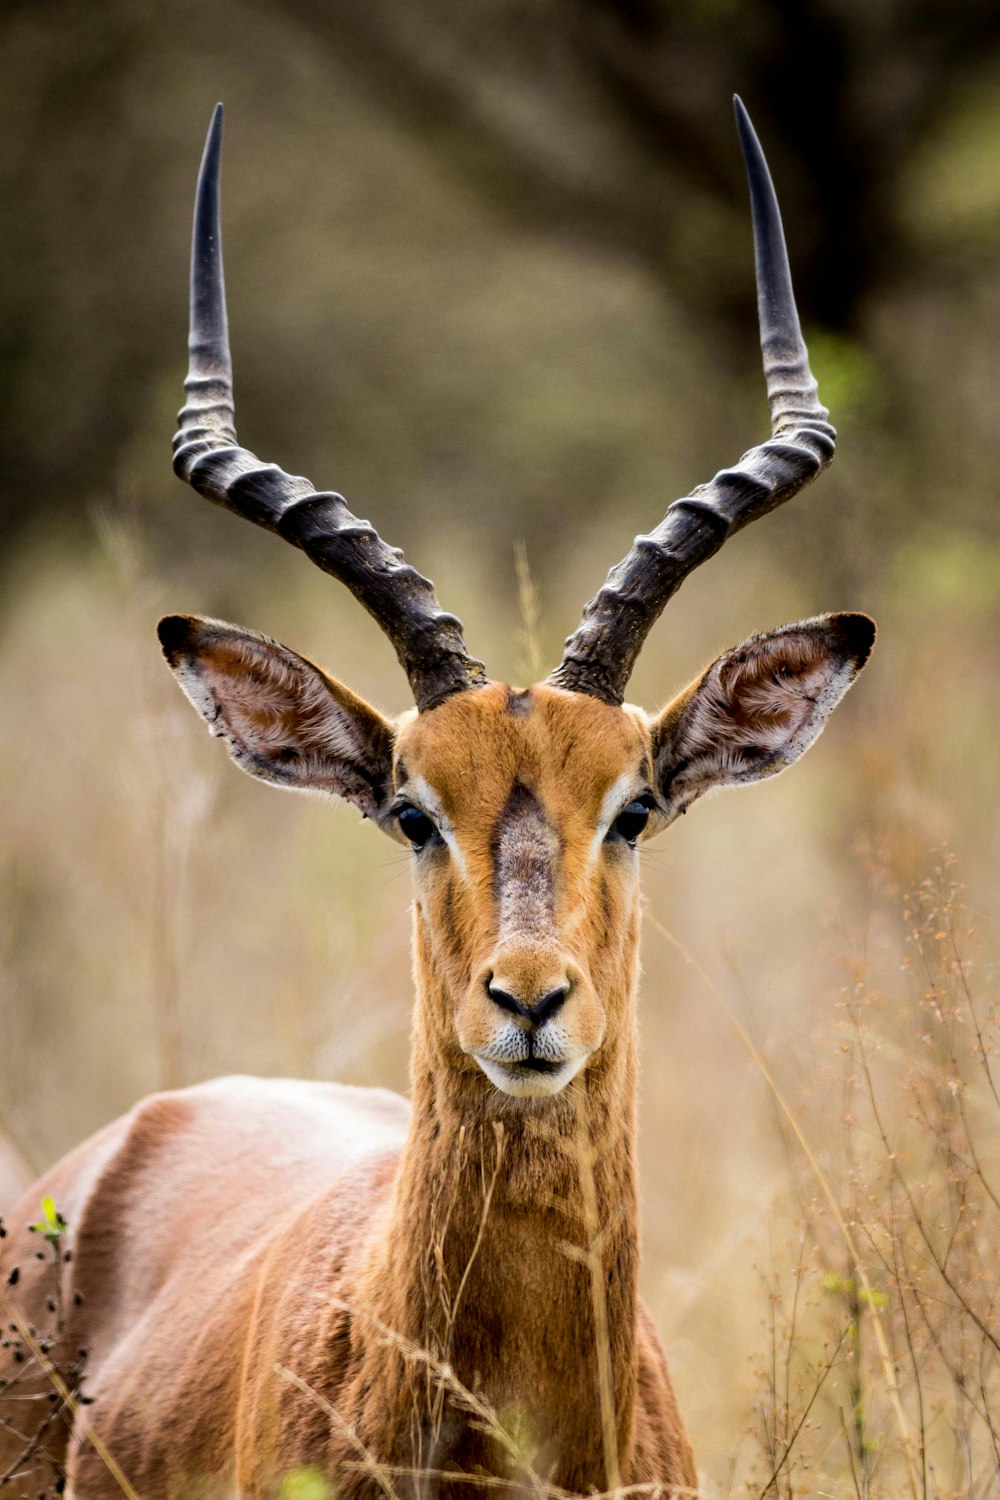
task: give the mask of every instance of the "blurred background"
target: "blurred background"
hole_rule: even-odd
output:
[[[812,755],[780,781],[708,802],[644,855],[648,911],[642,996],[645,1291],[664,1337],[710,1494],[738,1480],[755,1398],[761,1317],[758,1268],[781,1229],[789,1163],[772,1096],[718,997],[733,1009],[825,1152],[843,1105],[819,1058],[837,1047],[838,1002],[858,954],[899,971],[899,900],[946,844],[954,851],[977,927],[982,981],[996,993],[1000,656],[1000,6],[982,0],[481,0],[221,2],[7,1],[0,19],[0,453],[0,789],[0,1209],[52,1159],[147,1091],[241,1069],[405,1087],[409,1014],[407,857],[346,809],[281,795],[238,774],[187,707],[160,660],[153,625],[166,609],[217,614],[284,639],[389,712],[409,705],[389,644],[344,590],[278,541],[216,510],[173,479],[168,450],[184,374],[190,203],[211,105],[227,103],[223,223],[240,435],[258,454],[339,491],[431,578],[494,675],[521,682],[552,666],[583,605],[639,529],[765,434],[748,207],[730,99],[741,92],[775,176],[812,364],[840,435],[837,463],[817,486],[741,535],[685,585],[649,639],[630,693],[655,708],[725,647],[757,630],[828,609],[865,609],[880,623],[877,655]],[[514,546],[522,543],[539,612],[536,630],[525,626]],[[713,993],[668,933],[719,987]]]

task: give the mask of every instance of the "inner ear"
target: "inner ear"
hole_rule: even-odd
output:
[[[693,800],[717,786],[751,783],[776,774],[799,758],[819,736],[829,716],[869,657],[875,637],[875,623],[862,614],[838,614],[816,617],[749,640],[720,656],[699,679],[664,710],[653,726],[654,762],[659,791],[671,817],[685,811]]]
[[[163,651],[185,694],[206,720],[213,734],[226,739],[234,761],[252,776],[287,788],[326,792],[345,798],[376,822],[391,799],[394,726],[374,708],[291,649],[250,630],[197,616],[170,616],[160,621],[158,632]]]

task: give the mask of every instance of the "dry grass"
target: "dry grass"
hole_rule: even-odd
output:
[[[1000,1197],[1000,1097],[997,1090],[1000,1016],[956,879],[953,858],[941,855],[929,876],[903,897],[880,865],[873,868],[882,899],[873,911],[865,953],[852,943],[849,955],[852,974],[835,1032],[820,1044],[821,1071],[839,1105],[835,1119],[806,1103],[804,1128],[823,1140],[822,1191],[817,1191],[816,1164],[790,1148],[789,1183],[797,1207],[783,1248],[761,1272],[767,1306],[765,1350],[753,1436],[759,1451],[749,1488],[760,1495],[920,1496],[952,1500],[995,1494],[1000,1486],[1000,1368],[1000,1256]],[[877,960],[874,932],[889,906],[906,928],[907,948],[900,971],[886,973]]]

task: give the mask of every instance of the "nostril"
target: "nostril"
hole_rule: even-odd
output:
[[[550,991],[531,1007],[529,1013],[533,1022],[539,1026],[555,1016],[564,1004],[570,992],[570,984],[566,982],[560,986]]]
[[[499,1008],[523,1019],[529,1020],[533,1018],[530,1010],[514,996],[494,984],[491,979],[487,984],[487,992],[492,1000]]]

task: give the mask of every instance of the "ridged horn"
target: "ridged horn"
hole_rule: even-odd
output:
[[[743,455],[739,463],[670,505],[662,521],[650,534],[637,537],[629,554],[611,570],[604,585],[586,606],[580,626],[567,639],[561,664],[549,676],[550,683],[619,705],[645,638],[667,603],[690,572],[715,553],[732,534],[794,496],[833,460],[836,434],[818,397],[799,323],[778,204],[764,154],[739,96],[734,99],[737,126],[747,173],[753,226],[761,348],[771,420],[771,438]]]
[[[346,585],[387,634],[408,677],[419,709],[430,709],[453,694],[487,682],[483,665],[468,654],[459,619],[441,610],[431,582],[406,563],[400,551],[387,545],[368,522],[355,517],[340,494],[316,491],[310,480],[288,474],[237,445],[220,230],[220,179],[223,109],[217,104],[207,136],[197,187],[192,245],[188,376],[185,382],[186,403],[179,414],[179,428],[173,443],[175,472],[208,499],[273,532],[304,551],[313,562]]]

